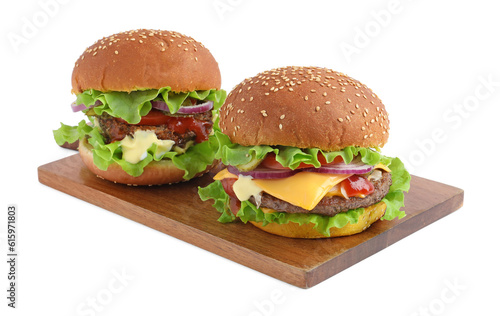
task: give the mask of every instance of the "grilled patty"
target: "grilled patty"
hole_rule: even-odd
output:
[[[374,184],[374,192],[371,194],[363,198],[357,197],[353,197],[346,199],[340,196],[327,196],[322,199],[315,208],[309,211],[298,206],[293,205],[263,192],[262,198],[260,206],[278,211],[278,212],[297,213],[309,213],[333,216],[339,213],[352,209],[367,207],[380,202],[387,193],[392,182],[391,174],[385,171],[381,170],[382,176],[379,180],[373,181],[369,180]],[[254,197],[250,197],[250,202],[256,204]]]
[[[128,135],[132,136],[136,130],[150,130],[155,132],[158,139],[165,140],[173,140],[178,147],[184,148],[188,142],[195,140],[197,136],[194,131],[188,130],[183,133],[178,133],[170,130],[167,125],[131,125],[104,112],[102,115],[96,117],[95,121],[100,127],[107,143],[114,141],[122,140],[124,138]],[[191,115],[175,115],[181,117],[192,117],[196,120],[206,122],[211,127],[213,123],[212,120],[212,111],[205,112]]]

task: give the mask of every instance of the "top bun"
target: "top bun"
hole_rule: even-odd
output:
[[[326,68],[308,67],[285,67],[262,72],[254,77],[245,79],[230,92],[220,111],[220,127],[222,132],[229,136],[231,141],[245,146],[262,145],[280,145],[304,148],[318,148],[328,151],[336,151],[348,146],[369,147],[382,147],[388,141],[389,122],[386,110],[380,99],[365,85],[341,73]]]
[[[76,62],[72,76],[72,92],[78,94],[89,89],[95,89],[103,92],[112,91],[124,91],[128,92],[136,90],[158,89],[169,85],[174,92],[185,92],[199,90],[220,89],[221,81],[220,71],[216,61],[209,51],[203,45],[192,38],[176,32],[140,29],[120,33],[103,38],[95,42],[92,46],[88,47]]]

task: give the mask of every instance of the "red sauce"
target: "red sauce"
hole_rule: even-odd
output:
[[[192,131],[196,133],[196,137],[195,142],[200,143],[207,140],[211,130],[212,126],[212,122],[204,121],[197,120],[191,117],[177,117],[165,116],[169,118],[165,124],[169,129],[176,133],[181,134],[185,133],[188,131]]]
[[[213,125],[212,121],[198,120],[192,117],[170,116],[164,114],[160,111],[152,109],[147,115],[142,117],[140,122],[136,124],[129,124],[124,120],[120,118],[115,118],[119,121],[131,127],[140,125],[147,126],[153,126],[158,127],[156,130],[157,134],[161,134],[163,131],[168,130],[178,134],[183,134],[189,131],[195,132],[196,136],[195,142],[200,143],[207,140]],[[130,129],[124,129],[122,138],[114,137],[113,141],[122,139],[125,135],[131,131]]]

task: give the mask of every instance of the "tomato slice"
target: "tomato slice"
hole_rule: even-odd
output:
[[[139,123],[136,124],[139,125],[162,125],[166,124],[170,121],[171,117],[162,113],[161,111],[154,109],[153,109],[145,116],[141,117],[141,119]]]
[[[290,169],[288,168],[283,166],[278,162],[276,160],[276,155],[273,153],[268,153],[264,159],[261,163],[260,166],[273,169]],[[307,168],[314,167],[312,164],[300,163],[298,167],[295,169],[302,169]],[[327,164],[326,158],[321,154],[318,155],[318,160],[322,165]],[[341,156],[337,156],[332,163],[338,163],[343,162],[343,158]]]
[[[234,178],[226,178],[221,180],[220,180],[222,184],[224,191],[231,197],[235,199],[237,199],[236,195],[233,189],[233,184],[238,180]]]
[[[370,194],[374,192],[374,187],[372,183],[364,177],[358,175],[354,175],[341,182],[341,186],[347,195],[348,197],[359,196],[364,195],[365,196]]]
[[[241,207],[241,202],[236,198],[231,197],[230,200],[230,209],[233,214],[236,215],[239,211]]]

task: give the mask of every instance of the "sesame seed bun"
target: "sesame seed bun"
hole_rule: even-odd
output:
[[[139,177],[134,177],[125,172],[118,163],[112,163],[107,170],[100,170],[93,162],[93,158],[92,147],[85,138],[80,141],[78,149],[82,160],[89,170],[99,177],[116,183],[120,183],[130,185],[156,185],[176,183],[186,181],[183,177],[185,173],[184,170],[178,169],[171,160],[166,160],[154,161],[150,163],[144,168],[144,172]],[[205,171],[196,175],[196,177],[200,176],[212,169],[215,164],[208,167]]]
[[[292,222],[285,224],[270,223],[265,226],[258,222],[250,222],[255,226],[269,233],[285,237],[294,238],[326,238],[348,236],[362,232],[365,230],[384,215],[386,209],[386,205],[383,201],[366,208],[363,214],[358,218],[358,222],[354,224],[350,223],[341,228],[336,228],[334,227],[330,229],[330,236],[324,236],[314,229],[314,224],[311,223],[302,225]]]
[[[318,148],[328,151],[339,150],[348,146],[371,147],[383,147],[388,140],[389,122],[386,110],[380,99],[364,84],[343,74],[326,68],[308,67],[284,67],[263,72],[238,84],[230,93],[220,111],[220,127],[222,132],[229,136],[230,140],[243,146],[266,145],[280,145],[304,148]]]
[[[157,89],[168,86],[175,92],[185,92],[199,90],[220,89],[221,83],[221,78],[218,64],[209,51],[203,45],[192,38],[176,32],[141,29],[120,33],[102,38],[86,49],[76,62],[72,76],[72,92],[78,94],[89,89],[93,89],[104,92],[111,91],[131,91],[145,89]]]

